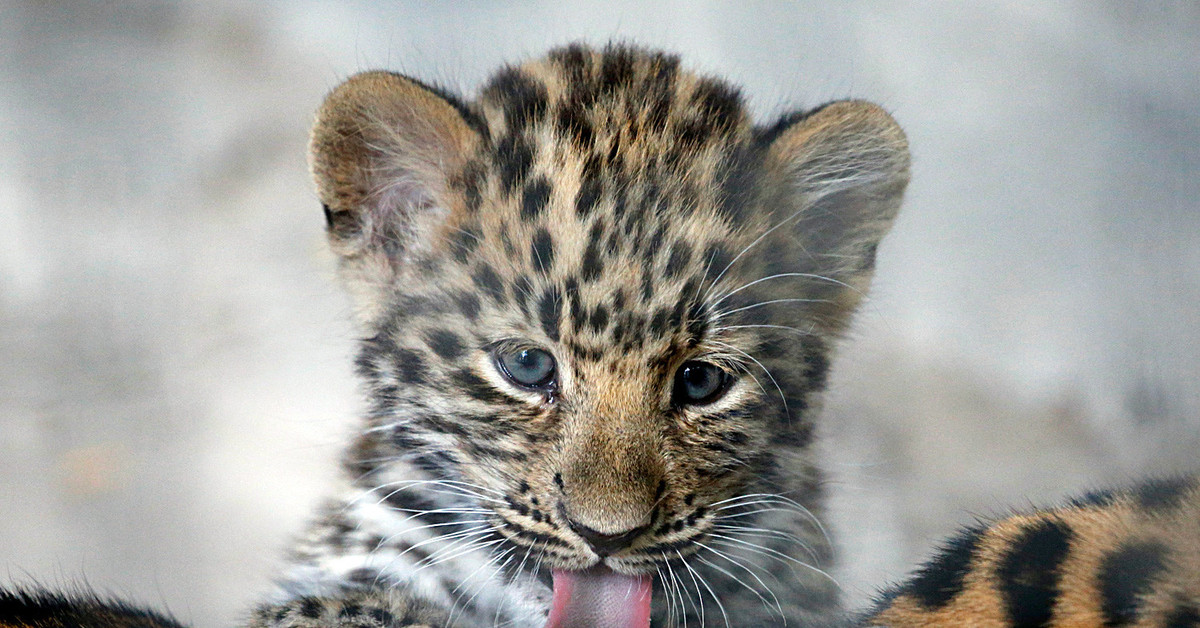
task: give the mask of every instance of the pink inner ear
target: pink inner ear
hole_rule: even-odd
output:
[[[312,166],[320,197],[342,216],[335,216],[336,229],[330,231],[337,253],[347,256],[379,252],[391,256],[419,242],[420,238],[445,219],[443,196],[448,181],[478,143],[478,133],[468,124],[454,104],[440,94],[408,78],[390,72],[366,72],[350,78],[331,93],[319,111],[311,142]]]

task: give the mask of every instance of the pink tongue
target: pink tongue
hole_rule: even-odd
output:
[[[649,628],[652,591],[652,578],[648,576],[627,576],[616,573],[605,567],[600,566],[584,571],[553,570],[553,603],[547,628]]]

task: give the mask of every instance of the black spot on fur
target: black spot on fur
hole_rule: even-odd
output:
[[[1158,542],[1137,542],[1123,545],[1100,561],[1099,586],[1105,625],[1110,627],[1131,625],[1138,620],[1141,597],[1150,591],[1154,578],[1164,569],[1166,548]]]
[[[1163,628],[1200,628],[1200,611],[1195,604],[1185,602],[1180,604],[1167,615],[1164,619]]]
[[[561,308],[561,296],[557,289],[552,288],[544,292],[538,304],[538,315],[544,332],[551,341],[557,342],[560,336],[559,332]]]
[[[488,265],[484,264],[480,264],[472,275],[473,283],[487,296],[493,300],[496,304],[501,305],[505,304],[507,299],[505,287],[499,275]]]
[[[587,50],[581,44],[572,44],[566,47],[556,49],[549,52],[548,56],[551,61],[559,65],[563,73],[570,78],[574,79],[573,83],[581,82],[590,66]]]
[[[504,110],[510,133],[522,130],[541,119],[547,109],[547,93],[544,85],[522,72],[519,68],[509,67],[500,71],[483,91],[483,97],[501,105]]]
[[[396,348],[391,353],[398,379],[407,384],[420,384],[425,382],[427,368],[422,357],[412,350],[401,348]]]
[[[691,258],[691,247],[682,241],[676,241],[672,246],[665,269],[665,273],[667,277],[672,278],[677,277],[685,268]]]
[[[599,277],[603,270],[604,264],[601,258],[600,244],[596,239],[592,239],[587,246],[582,257],[580,275],[581,279],[586,282],[594,281]]]
[[[934,558],[920,569],[914,578],[902,586],[903,592],[914,597],[926,609],[934,610],[942,608],[963,591],[965,577],[969,570],[975,552],[981,540],[982,528],[971,528],[963,531],[949,541]]]
[[[723,274],[731,262],[732,258],[722,245],[714,243],[708,246],[704,253],[704,258],[706,266],[706,280],[711,282]]]
[[[609,45],[604,49],[601,60],[600,85],[602,91],[608,93],[619,91],[630,83],[633,73],[634,53],[629,47],[618,45]]]
[[[1138,505],[1142,508],[1154,512],[1175,508],[1186,494],[1193,488],[1194,482],[1191,478],[1176,478],[1155,480],[1147,482],[1138,487],[1134,492]]]
[[[544,177],[538,177],[526,186],[523,197],[521,214],[523,219],[527,220],[531,220],[542,214],[546,207],[549,201],[551,193],[551,183]]]
[[[552,268],[554,260],[554,251],[553,240],[549,232],[544,228],[539,228],[534,235],[531,246],[531,263],[538,271],[544,274],[548,273]]]
[[[646,242],[642,251],[645,264],[648,270],[650,268],[655,257],[663,247],[663,240],[666,228],[666,224],[660,224],[655,231]]]
[[[576,212],[578,216],[582,218],[588,216],[595,207],[599,200],[602,191],[602,187],[599,180],[591,177],[585,177],[581,182],[579,191],[576,200]]]
[[[804,354],[803,359],[808,380],[807,391],[822,390],[826,387],[830,367],[830,363],[823,343],[813,342]]]
[[[526,140],[518,136],[510,135],[500,140],[495,147],[494,157],[503,191],[507,194],[512,194],[528,175],[533,163],[533,150]]]
[[[527,276],[523,274],[517,277],[514,282],[514,299],[518,304],[521,309],[522,313],[526,318],[530,318],[530,307],[529,302],[532,298],[533,294],[533,285],[531,279]]]
[[[704,121],[698,120],[688,120],[677,123],[675,130],[676,137],[680,145],[690,148],[698,148],[708,141],[713,130],[711,126]],[[682,161],[682,158],[676,158]]]
[[[696,298],[689,304],[686,319],[686,331],[693,344],[698,342],[704,338],[708,332],[709,328],[709,323],[707,315],[707,308],[703,300]]]
[[[459,309],[468,320],[473,322],[477,320],[480,309],[480,301],[478,297],[472,293],[468,292],[460,292],[454,296],[454,300]]]
[[[574,101],[568,103],[559,109],[556,121],[560,133],[571,140],[579,151],[589,151],[594,141],[594,130],[586,115],[582,102]]]
[[[664,336],[667,330],[667,326],[671,311],[667,308],[663,307],[656,310],[651,319],[648,330],[651,335],[655,337],[660,337]]]
[[[301,616],[308,618],[315,619],[320,617],[322,609],[321,603],[316,598],[306,597],[298,600],[298,611]]]
[[[615,316],[624,313],[626,298],[624,291],[618,291],[613,295],[612,302],[612,308]]]
[[[1073,533],[1069,526],[1058,521],[1043,520],[1026,529],[1000,562],[997,571],[1000,590],[1005,602],[1009,616],[1015,625],[1034,627],[1049,625],[1054,603],[1057,598],[1061,564],[1068,554]]]
[[[373,621],[382,626],[405,625],[411,623],[411,619],[407,615],[398,622],[392,613],[386,609],[373,607],[367,613]]]
[[[445,329],[436,329],[426,333],[426,343],[439,357],[451,361],[456,360],[463,355],[465,348],[462,340],[457,334]]]
[[[593,311],[589,319],[589,325],[594,332],[598,333],[602,333],[608,325],[609,317],[608,310],[602,305],[598,305]]]
[[[742,108],[740,95],[738,90],[730,85],[719,80],[704,78],[697,82],[692,98],[699,108],[703,117],[713,123],[713,131],[727,133],[735,129],[741,117]]]
[[[1111,490],[1097,490],[1095,491],[1090,491],[1079,497],[1074,498],[1069,502],[1070,506],[1083,508],[1092,507],[1104,507],[1109,506],[1114,503],[1118,494]]]
[[[586,323],[586,318],[587,314],[578,291],[577,283],[572,277],[566,286],[566,292],[569,304],[569,313],[572,320],[573,327],[578,330],[583,328]]]
[[[467,369],[461,369],[451,374],[451,379],[455,385],[473,399],[493,404],[507,401],[506,397],[498,391],[486,380]]]

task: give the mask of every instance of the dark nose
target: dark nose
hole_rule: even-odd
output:
[[[604,557],[619,551],[629,546],[638,537],[650,527],[650,523],[618,533],[603,533],[575,521],[569,517],[563,508],[563,515],[570,529],[586,541],[599,556]]]

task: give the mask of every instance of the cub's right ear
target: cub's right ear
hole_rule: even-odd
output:
[[[310,160],[319,198],[324,207],[332,250],[340,257],[344,277],[362,307],[371,310],[381,291],[394,280],[398,270],[413,252],[429,245],[437,228],[461,203],[450,197],[448,180],[460,171],[482,138],[468,120],[471,116],[461,104],[413,80],[394,73],[377,71],[356,74],[331,92],[318,111],[310,142]]]

